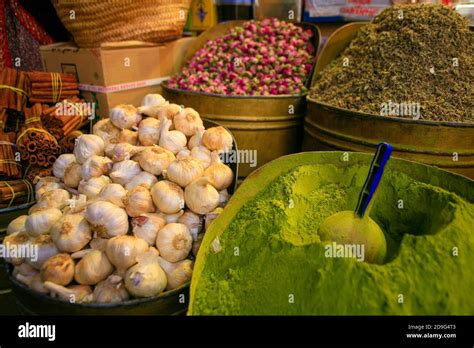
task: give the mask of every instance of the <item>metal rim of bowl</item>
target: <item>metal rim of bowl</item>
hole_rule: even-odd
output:
[[[348,113],[358,117],[367,118],[375,120],[381,120],[391,122],[417,124],[421,125],[442,126],[470,128],[474,128],[474,122],[462,122],[444,121],[422,120],[417,120],[395,116],[392,117],[388,116],[379,115],[356,111],[334,106],[323,102],[318,101],[308,95],[306,98],[310,102],[320,106],[334,110],[340,113]]]

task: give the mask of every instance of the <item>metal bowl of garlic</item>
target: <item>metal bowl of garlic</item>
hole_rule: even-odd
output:
[[[58,298],[54,298],[31,289],[16,279],[13,275],[13,266],[2,260],[0,263],[0,269],[6,270],[16,302],[17,309],[21,314],[28,315],[49,315],[53,316],[60,315],[91,316],[138,315],[184,315],[187,310],[189,299],[189,282],[172,290],[166,291],[157,296],[151,297],[130,299],[122,302],[110,303],[79,303],[79,301],[69,301]],[[228,190],[232,195],[237,185],[238,169],[238,164],[231,161],[227,161],[227,165],[232,169],[234,177],[233,182]],[[220,125],[215,122],[203,119],[206,128],[215,127]],[[232,151],[237,151],[237,144],[234,137]]]

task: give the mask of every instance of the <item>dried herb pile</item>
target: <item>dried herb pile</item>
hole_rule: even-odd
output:
[[[331,105],[357,111],[380,115],[383,103],[420,103],[420,119],[440,121],[474,122],[474,34],[469,29],[467,20],[450,8],[440,5],[407,5],[388,8],[380,14],[369,24],[360,29],[356,37],[340,56],[322,71],[320,78],[311,91],[311,96],[317,100]]]

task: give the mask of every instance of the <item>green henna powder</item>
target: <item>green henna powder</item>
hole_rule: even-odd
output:
[[[305,315],[309,314],[320,315],[474,315],[474,230],[474,183],[468,179],[422,165],[394,159],[388,166],[377,195],[370,216],[381,226],[387,240],[388,254],[384,264],[380,265],[359,262],[354,258],[325,258],[325,243],[321,242],[317,234],[320,223],[335,212],[354,209],[370,163],[370,155],[351,154],[348,162],[341,161],[341,153],[305,153],[283,157],[262,168],[248,178],[234,196],[225,211],[214,223],[206,235],[197,261],[192,283],[189,315]],[[212,251],[218,241],[222,250],[216,253]]]

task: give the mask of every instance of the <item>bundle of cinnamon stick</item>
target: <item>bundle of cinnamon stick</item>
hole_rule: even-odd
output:
[[[14,110],[21,111],[26,102],[26,93],[25,89],[26,73],[18,70],[9,68],[5,68],[0,74],[0,108],[10,109]]]
[[[16,135],[14,132],[6,133],[0,130],[0,177],[9,179],[16,178],[20,178],[22,174],[22,170],[21,163],[16,155]]]
[[[50,167],[59,155],[61,151],[60,147],[55,137],[48,132],[43,126],[41,121],[42,107],[40,103],[36,103],[30,108],[24,108],[25,122],[24,126],[21,128],[17,140],[17,144],[21,155],[21,159],[28,162],[31,165],[36,165],[42,167]]]
[[[13,180],[9,181],[0,181],[0,208],[4,208],[11,207],[17,205],[34,201],[34,192],[32,184],[26,180]]]
[[[68,98],[71,98],[79,95],[78,85],[74,76],[70,74],[43,72],[34,71],[27,73],[26,82],[26,90],[28,97],[29,103],[56,103]]]

